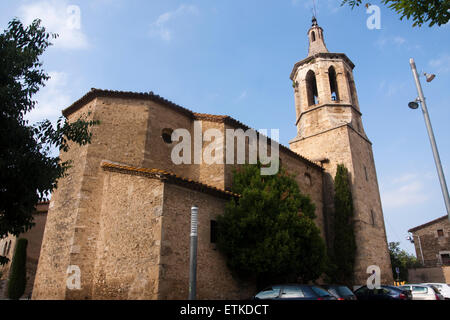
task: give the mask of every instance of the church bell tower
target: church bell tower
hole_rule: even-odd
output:
[[[343,53],[330,53],[325,44],[323,29],[318,24],[316,18],[313,18],[311,27],[308,32],[309,45],[308,56],[295,64],[290,77],[293,82],[295,100],[297,135],[290,143],[290,148],[297,153],[322,164],[324,170],[324,215],[326,219],[326,228],[327,242],[330,248],[333,240],[332,227],[334,210],[333,206],[333,182],[338,164],[344,164],[350,172],[354,211],[354,223],[357,248],[355,266],[355,284],[364,285],[370,275],[366,271],[369,266],[375,265],[381,268],[381,283],[392,284],[393,279],[378,183],[372,149],[372,144],[365,133],[353,75],[354,63]]]

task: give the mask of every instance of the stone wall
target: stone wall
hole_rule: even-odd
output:
[[[408,283],[445,283],[450,284],[450,267],[448,266],[446,267],[430,267],[424,268],[408,269]]]
[[[248,299],[255,293],[255,287],[251,284],[242,281],[233,277],[226,265],[225,257],[218,251],[215,244],[211,242],[211,221],[216,220],[217,216],[223,214],[226,200],[179,186],[165,183],[164,192],[164,204],[162,221],[161,264],[160,286],[159,299],[188,299],[189,277],[190,222],[191,206],[196,205],[199,209],[198,235],[197,282],[197,299]]]
[[[72,167],[68,170],[68,174],[65,178],[58,180],[58,187],[52,195],[47,216],[46,227],[44,233],[39,261],[35,281],[33,292],[33,299],[65,299],[66,283],[66,275],[67,269],[70,264],[71,252],[74,236],[75,229],[82,199],[82,184],[84,171],[87,160],[88,146],[84,146],[72,145],[69,151],[60,155],[62,161],[72,161]],[[95,99],[82,109],[72,114],[70,120],[73,121],[79,118],[83,114],[94,111]]]
[[[440,253],[445,253],[450,254],[450,223],[447,217],[443,217],[437,221],[413,231],[415,250],[416,248],[416,255],[419,262],[422,262],[422,253],[423,255],[424,265],[428,267],[433,267],[441,265]],[[438,235],[438,230],[442,230],[442,236]]]
[[[371,265],[378,265],[381,269],[383,283],[392,283],[392,273],[387,245],[387,241],[375,167],[370,143],[347,125],[345,125],[305,139],[296,139],[291,142],[291,149],[311,159],[328,159],[328,163],[324,163],[326,184],[328,190],[324,191],[325,195],[333,195],[333,180],[336,174],[337,165],[342,163],[348,168],[351,177],[352,193],[355,211],[354,221],[355,225],[355,235],[357,243],[357,253],[355,265],[355,281],[360,284],[365,282],[367,278],[366,268]],[[329,234],[328,239],[333,239],[333,223],[332,214],[333,210],[332,197],[330,197],[326,210]],[[330,241],[328,247],[332,247]],[[373,221],[371,210],[374,216]]]
[[[161,221],[163,202],[163,183],[158,180],[140,176],[113,172],[107,172],[104,177],[102,206],[101,206],[99,231],[95,256],[90,258],[90,263],[95,265],[93,284],[92,299],[158,299],[158,293],[160,262]]]
[[[5,265],[0,267],[1,277],[4,281],[5,299],[6,297],[6,288],[9,276],[10,269],[14,254],[16,242],[18,238],[24,238],[28,240],[27,246],[26,273],[26,287],[22,297],[26,298],[31,297],[39,258],[43,235],[45,228],[48,207],[48,203],[41,203],[36,206],[37,210],[33,215],[35,225],[25,233],[21,234],[17,239],[15,236],[10,235],[6,238],[0,240],[0,254],[3,254],[3,249],[6,244],[9,248],[6,256],[11,260]]]

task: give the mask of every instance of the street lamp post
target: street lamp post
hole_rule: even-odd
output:
[[[418,243],[421,256],[422,263],[423,267],[425,265],[424,263],[424,259],[421,243],[420,237],[421,236],[412,234],[411,233],[412,237],[411,236],[407,237],[407,241],[408,240],[412,243],[416,242],[414,240],[415,235],[418,239]]]
[[[424,113],[425,122],[429,137],[437,170],[444,199],[448,217],[450,222],[450,204],[449,195],[440,159],[429,116],[424,95],[422,89],[415,63],[413,58],[411,58],[410,63],[419,96],[418,100],[421,104],[423,115]],[[434,77],[434,75],[427,75],[427,81],[430,82]],[[410,103],[410,107],[414,109],[414,102]]]
[[[198,206],[191,206],[191,222],[190,245],[190,259],[189,282],[189,295],[188,300],[196,300],[196,293],[197,271],[197,251],[198,229]]]

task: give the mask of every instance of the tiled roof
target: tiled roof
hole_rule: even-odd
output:
[[[448,215],[446,215],[441,217],[426,223],[413,228],[408,230],[408,232],[414,232],[421,229],[443,220],[448,219]]]
[[[94,99],[98,97],[106,97],[128,99],[150,100],[162,104],[188,116],[195,120],[201,120],[217,122],[222,122],[231,126],[241,128],[247,130],[251,128],[239,121],[229,116],[221,115],[216,115],[200,113],[196,113],[172,102],[152,92],[146,93],[142,93],[119,91],[104,90],[92,88],[88,93],[67,108],[63,110],[63,115],[66,117]],[[319,169],[324,170],[321,166],[291,150],[291,149],[279,143],[280,148],[285,152],[290,155],[305,162],[310,165]],[[270,137],[268,141],[273,141]]]
[[[113,163],[114,162],[103,161],[100,166],[105,170],[109,171],[113,171],[131,174],[138,174],[140,175],[158,179],[167,182],[183,186],[195,190],[207,193],[214,195],[228,198],[233,197],[240,197],[240,195],[226,190],[221,189],[190,179],[179,176],[173,173],[158,169],[138,168],[121,164]]]

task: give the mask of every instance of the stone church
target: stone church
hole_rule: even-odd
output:
[[[255,293],[254,285],[236,280],[227,268],[224,258],[216,248],[212,234],[216,217],[223,213],[225,204],[234,195],[231,191],[233,169],[238,165],[226,164],[174,164],[170,158],[174,144],[169,137],[175,128],[184,128],[193,133],[195,123],[201,123],[203,131],[213,128],[225,133],[227,129],[249,129],[246,125],[228,116],[196,113],[152,93],[121,92],[93,89],[62,112],[71,122],[81,117],[101,121],[100,125],[93,127],[92,143],[85,146],[73,145],[67,153],[61,154],[62,160],[72,160],[73,164],[67,177],[60,180],[50,203],[33,293],[33,299],[187,299],[189,274],[190,207],[199,206],[197,293],[198,299],[246,299]],[[355,211],[354,221],[357,250],[355,269],[356,283],[364,285],[368,277],[367,266],[374,265],[381,267],[381,283],[392,283],[392,275],[379,190],[371,143],[364,130],[353,74],[354,64],[344,53],[329,53],[325,44],[323,30],[314,18],[308,33],[309,52],[306,58],[296,63],[290,76],[294,86],[297,134],[287,147],[280,145],[279,156],[282,166],[295,175],[301,191],[309,195],[316,206],[316,222],[329,245],[332,238],[333,184],[337,164],[343,163],[350,171]],[[75,275],[80,279],[80,287],[75,289],[69,286]]]

